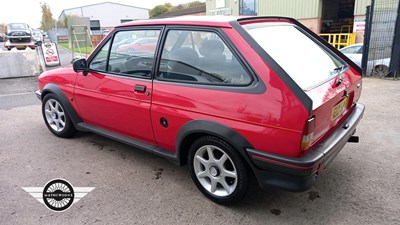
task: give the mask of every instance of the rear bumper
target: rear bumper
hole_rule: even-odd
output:
[[[365,106],[361,104],[357,104],[354,109],[342,123],[338,127],[334,132],[309,153],[307,155],[298,158],[288,157],[268,153],[254,149],[246,149],[248,154],[255,165],[254,171],[259,183],[260,187],[273,187],[290,191],[304,191],[312,187],[315,182],[317,175],[321,173],[333,160],[355,132],[357,126],[364,114]]]
[[[8,38],[9,40],[14,39],[32,39],[32,37],[28,35],[25,35],[21,36],[8,36]]]
[[[9,39],[8,41],[4,43],[4,47],[10,50],[11,49],[15,47],[16,48],[25,48],[30,47],[31,49],[35,49],[35,43],[29,40],[17,41],[11,42]]]

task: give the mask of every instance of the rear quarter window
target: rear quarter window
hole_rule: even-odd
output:
[[[217,34],[211,31],[181,30],[169,30],[167,36],[163,50],[158,79],[175,82],[182,82],[187,83],[236,86],[247,86],[253,81],[251,76],[232,52],[231,50]]]

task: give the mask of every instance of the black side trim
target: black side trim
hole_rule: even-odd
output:
[[[189,88],[195,88],[200,89],[198,88],[209,90],[214,90],[227,92],[231,92],[249,94],[261,94],[265,93],[266,89],[265,85],[261,82],[255,83],[255,84],[248,87],[234,86],[225,86],[217,85],[189,83],[190,82],[179,82],[163,80],[158,79],[160,80],[154,80],[154,83],[159,83],[177,86],[181,86]]]
[[[61,102],[68,114],[76,129],[78,123],[82,122],[82,120],[78,115],[67,98],[62,91],[56,84],[52,83],[47,83],[49,84],[46,84],[41,93],[41,99],[43,99],[46,94],[51,93],[57,96],[58,100]]]
[[[292,91],[297,97],[300,101],[305,107],[311,115],[312,111],[312,100],[308,96],[296,83],[283,69],[250,35],[239,23],[238,21],[229,22],[233,28],[251,45],[254,50],[264,61],[267,64],[271,67],[282,80]],[[258,20],[263,17],[257,17]]]
[[[136,139],[125,136],[114,132],[97,127],[94,126],[84,122],[81,122],[76,125],[78,126],[79,130],[84,131],[89,131],[106,137],[131,146],[159,156],[166,158],[171,161],[175,164],[179,165],[179,162],[176,156],[176,153],[166,150],[154,145],[144,142],[140,141]]]

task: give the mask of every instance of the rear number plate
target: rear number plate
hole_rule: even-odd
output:
[[[331,119],[332,121],[337,119],[346,109],[348,105],[348,97],[345,98],[339,102],[335,107],[334,105],[331,115]]]

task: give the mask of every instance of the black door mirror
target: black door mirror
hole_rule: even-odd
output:
[[[84,76],[85,75],[88,69],[87,67],[87,63],[86,59],[77,59],[73,61],[73,70],[76,72],[84,72]]]

